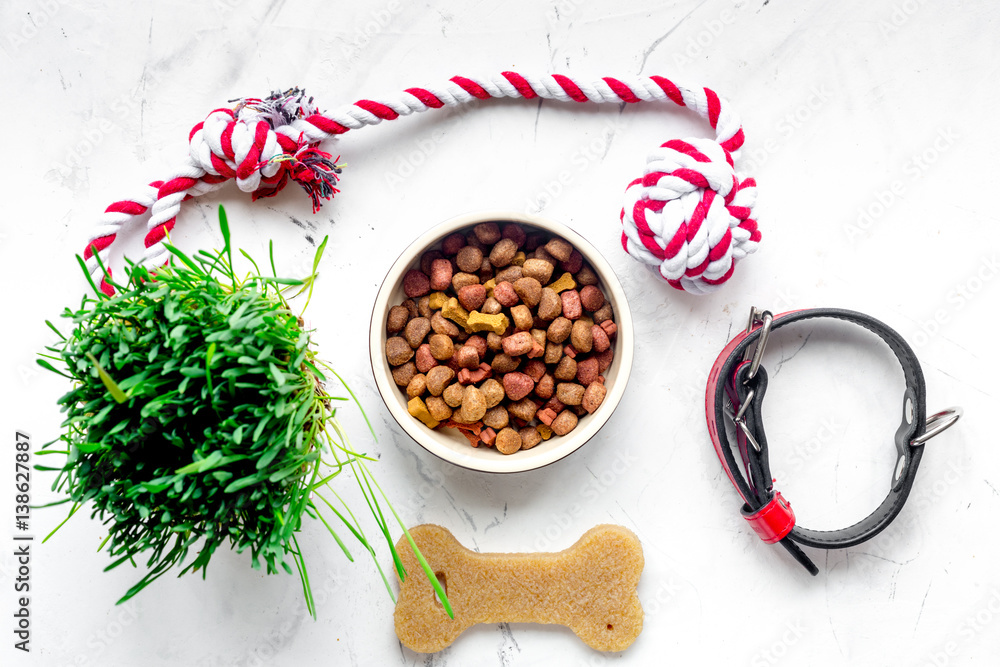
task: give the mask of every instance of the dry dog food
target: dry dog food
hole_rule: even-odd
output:
[[[589,646],[599,651],[622,651],[631,645],[642,630],[644,614],[636,590],[644,564],[642,546],[634,533],[619,525],[600,525],[590,529],[571,548],[555,553],[477,553],[464,548],[447,529],[434,525],[419,525],[409,531],[448,596],[455,618],[449,618],[404,537],[396,545],[408,575],[400,585],[400,595],[394,614],[395,631],[401,642],[412,650],[423,653],[437,652],[447,647],[465,630],[478,623],[527,622],[566,625]]]
[[[606,395],[603,374],[611,365],[617,328],[611,307],[599,285],[596,273],[584,262],[582,254],[564,239],[527,231],[520,224],[488,222],[446,237],[438,248],[424,252],[418,267],[407,272],[402,280],[406,301],[389,309],[386,325],[387,339],[385,353],[395,381],[407,394],[409,413],[430,428],[455,427],[475,446],[487,445],[507,455],[531,447],[553,435],[564,435],[576,428],[579,418],[598,410]]]

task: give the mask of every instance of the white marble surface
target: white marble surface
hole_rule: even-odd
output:
[[[766,2],[524,2],[347,3],[226,0],[162,2],[11,0],[0,6],[0,80],[7,99],[0,254],[9,297],[3,337],[2,432],[0,606],[3,665],[458,665],[741,664],[994,665],[1000,648],[999,450],[989,416],[995,414],[998,217],[995,202],[1000,135],[991,128],[998,102],[1000,4],[988,2]],[[321,526],[307,526],[303,538],[319,599],[319,621],[305,617],[297,578],[254,574],[243,557],[219,552],[205,580],[164,578],[125,607],[113,604],[139,575],[123,568],[104,575],[100,524],[78,515],[50,542],[33,546],[31,654],[13,651],[13,447],[15,429],[30,431],[36,445],[56,437],[60,418],[54,403],[66,385],[35,369],[33,354],[52,337],[42,322],[76,300],[86,285],[74,261],[94,220],[109,202],[168,172],[182,156],[189,128],[228,99],[303,84],[327,107],[460,74],[512,69],[587,77],[657,74],[716,89],[742,114],[748,142],[741,167],[759,179],[762,244],[726,288],[709,297],[693,298],[663,286],[620,251],[617,216],[623,186],[640,171],[646,150],[666,139],[710,132],[696,117],[665,106],[586,108],[552,103],[488,102],[466,114],[431,113],[348,134],[333,148],[348,165],[341,195],[314,217],[297,188],[254,205],[233,187],[185,207],[174,240],[191,249],[220,242],[213,209],[225,203],[239,244],[259,254],[274,237],[282,265],[294,271],[324,234],[332,239],[311,313],[324,353],[348,379],[373,417],[378,443],[367,442],[358,413],[346,410],[347,426],[364,448],[382,456],[375,470],[408,523],[438,522],[482,552],[565,548],[593,523],[612,522],[630,526],[644,542],[646,566],[639,588],[647,616],[641,638],[624,654],[598,655],[560,627],[479,626],[439,655],[424,657],[401,648],[392,631],[392,604],[370,562],[348,563]],[[369,305],[391,260],[422,230],[459,212],[494,207],[536,211],[570,224],[599,247],[619,273],[636,319],[637,355],[630,386],[608,428],[572,458],[535,473],[495,478],[455,469],[418,449],[390,418],[374,389],[365,349]],[[967,411],[960,425],[929,443],[909,504],[888,532],[857,548],[814,554],[821,570],[816,579],[751,534],[709,445],[702,414],[703,381],[710,363],[753,304],[776,309],[828,305],[864,310],[896,328],[914,344],[925,370],[930,409],[958,403]],[[868,513],[888,488],[901,378],[887,350],[846,328],[781,335],[765,357],[773,379],[766,410],[776,476],[805,526],[837,526]],[[61,519],[60,509],[35,512],[32,532],[42,536]],[[36,476],[33,503],[53,498]],[[142,236],[132,233],[124,247],[137,254]]]

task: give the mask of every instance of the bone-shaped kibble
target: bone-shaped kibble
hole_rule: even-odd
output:
[[[643,614],[636,589],[644,563],[640,541],[629,529],[614,525],[599,525],[587,531],[572,547],[557,553],[477,553],[464,548],[446,528],[428,524],[409,529],[411,536],[444,587],[454,612],[454,620],[448,616],[404,537],[396,545],[408,575],[402,583],[394,616],[396,633],[403,644],[416,652],[429,653],[448,647],[464,630],[479,623],[524,622],[566,625],[591,647],[603,651],[619,651],[628,647],[642,630]]]

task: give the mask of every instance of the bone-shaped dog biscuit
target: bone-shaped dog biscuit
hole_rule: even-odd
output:
[[[643,614],[636,588],[644,563],[641,544],[632,531],[617,525],[599,525],[587,531],[572,547],[557,553],[477,553],[463,547],[446,528],[428,524],[409,529],[412,537],[443,586],[454,612],[454,620],[447,614],[404,537],[396,545],[408,575],[401,583],[399,599],[394,614],[396,634],[404,645],[417,652],[432,653],[449,646],[465,629],[480,623],[531,622],[566,625],[592,648],[603,651],[619,651],[628,647],[642,630]]]

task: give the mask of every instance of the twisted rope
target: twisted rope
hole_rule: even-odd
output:
[[[168,254],[162,243],[174,225],[182,202],[218,188],[231,178],[255,199],[276,194],[292,179],[304,187],[318,210],[323,199],[332,199],[340,170],[331,155],[318,149],[322,142],[355,129],[431,109],[456,106],[470,101],[501,97],[599,103],[669,101],[697,112],[715,131],[715,140],[694,138],[667,141],[649,155],[643,174],[627,186],[621,216],[623,249],[633,257],[656,270],[671,286],[698,294],[712,291],[731,277],[736,261],[755,251],[761,236],[751,215],[756,196],[754,179],[738,179],[734,166],[744,139],[739,119],[726,102],[708,88],[686,88],[659,76],[622,80],[609,77],[582,83],[563,75],[529,76],[507,71],[489,78],[454,77],[438,87],[412,88],[379,100],[364,99],[323,113],[298,88],[263,99],[241,99],[235,108],[218,108],[190,131],[188,160],[166,180],[153,182],[132,198],[110,204],[88,241],[83,259],[105,293],[114,293],[96,260],[107,266],[109,249],[124,224],[149,212],[143,264],[154,268],[166,263]]]

